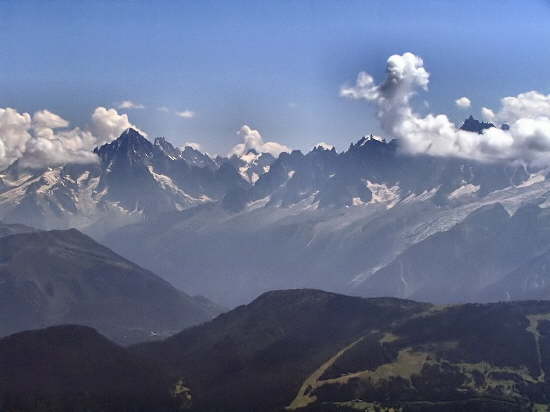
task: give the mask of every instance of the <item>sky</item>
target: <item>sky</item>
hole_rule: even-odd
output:
[[[361,136],[369,133],[384,134],[375,103],[341,97],[342,86],[353,84],[359,72],[367,71],[378,84],[385,80],[388,56],[410,52],[422,58],[424,67],[430,72],[429,87],[416,91],[411,103],[418,112],[446,113],[455,124],[471,113],[479,118],[481,107],[497,108],[501,98],[533,90],[550,94],[550,1],[544,0],[515,1],[503,0],[472,1],[468,0],[379,1],[333,0],[220,1],[84,0],[80,1],[32,0],[0,0],[0,108],[13,108],[20,113],[47,110],[84,129],[90,126],[90,116],[98,106],[128,114],[130,122],[151,136],[165,136],[174,143],[197,142],[209,153],[227,153],[242,140],[243,125],[259,131],[265,140],[274,140],[290,148],[309,149],[322,140],[343,149]],[[459,107],[454,101],[467,95],[471,107]]]

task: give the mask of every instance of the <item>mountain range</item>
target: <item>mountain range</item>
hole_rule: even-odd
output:
[[[14,162],[0,176],[0,410],[10,412],[86,410],[90,412],[205,411],[545,411],[550,403],[550,234],[550,187],[546,170],[505,163],[483,163],[464,159],[407,155],[399,142],[366,135],[341,152],[322,144],[307,152],[282,152],[278,157],[252,149],[240,155],[212,157],[190,146],[179,149],[162,137],[151,141],[130,128],[117,139],[94,150],[97,162],[31,169]],[[469,117],[462,128],[479,132],[495,126]]]
[[[267,292],[245,306],[241,306],[206,323],[185,330],[167,339],[123,348],[111,343],[89,327],[70,325],[19,333],[0,340],[0,409],[7,411],[68,411],[72,410],[103,411],[203,411],[405,411],[544,411],[550,405],[548,374],[550,370],[550,302],[544,301],[450,305],[436,305],[393,298],[360,298],[313,290],[302,289]]]
[[[179,149],[162,137],[151,141],[129,128],[116,140],[95,149],[98,161],[88,165],[69,164],[37,170],[20,167],[17,162],[0,174],[0,218],[9,223],[23,223],[42,229],[65,229],[74,226],[140,266],[145,267],[191,295],[203,295],[227,307],[244,304],[266,290],[310,287],[365,296],[391,296],[443,303],[539,298],[548,295],[544,256],[550,249],[546,228],[549,187],[546,170],[516,164],[480,162],[458,158],[409,155],[402,151],[399,140],[386,141],[374,135],[363,137],[341,152],[321,144],[305,154],[297,150],[275,156],[251,150],[241,155],[214,158],[189,146]],[[495,125],[467,118],[462,129],[480,132]],[[434,245],[438,251],[436,259],[426,259]]]
[[[98,162],[91,164],[68,164],[40,169],[21,167],[18,161],[13,164],[0,175],[0,217],[7,222],[24,221],[35,227],[47,229],[75,227],[97,233],[167,211],[180,210],[209,201],[221,198],[227,191],[247,185],[235,169],[225,164],[218,166],[207,156],[189,147],[181,151],[162,138],[156,138],[153,144],[133,129],[127,129],[117,140],[94,149]]]

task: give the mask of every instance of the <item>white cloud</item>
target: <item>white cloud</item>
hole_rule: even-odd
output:
[[[279,156],[283,152],[290,152],[290,149],[286,146],[276,142],[264,142],[262,137],[259,131],[254,129],[247,125],[243,125],[237,133],[243,138],[243,142],[234,146],[229,153],[230,156],[233,155],[241,156],[251,150],[254,150],[259,153],[269,153],[275,157]]]
[[[79,127],[69,130],[59,130],[56,127],[52,128],[35,128],[33,138],[29,139],[26,145],[25,151],[20,159],[21,165],[27,167],[39,167],[67,163],[92,163],[97,161],[96,155],[90,151],[97,142],[96,138],[88,131],[83,131]],[[33,123],[36,115],[33,115]]]
[[[494,120],[499,122],[512,123],[521,119],[529,118],[528,119],[546,118],[550,117],[550,94],[545,95],[537,91],[530,91],[525,93],[522,93],[514,97],[505,97],[500,101],[501,107],[499,111],[494,114]]]
[[[15,109],[9,108],[0,108],[0,168],[3,169],[16,160],[21,157],[25,150],[27,141],[31,138],[30,131],[32,119],[29,113],[18,113]]]
[[[17,159],[23,167],[38,168],[66,163],[91,163],[97,161],[97,156],[91,151],[94,147],[118,137],[127,127],[135,127],[128,120],[127,115],[120,115],[113,109],[97,107],[92,116],[91,130],[83,130],[78,127],[69,129],[69,122],[58,115],[47,110],[38,111],[31,116],[29,113],[19,113],[13,108],[0,108],[0,168],[4,169]]]
[[[185,142],[183,146],[182,145],[182,150],[186,147],[190,147],[195,150],[200,151],[201,151],[201,146],[199,143],[193,142]]]
[[[331,150],[335,147],[332,145],[324,142],[320,142],[316,144],[315,147],[319,147],[325,150]]]
[[[504,160],[539,166],[550,164],[550,96],[534,91],[502,99],[500,110],[496,111],[486,108],[482,109],[483,117],[487,120],[505,122],[510,126],[507,131],[496,127],[484,130],[482,134],[460,130],[443,114],[421,116],[414,112],[410,104],[410,99],[418,89],[427,89],[430,74],[424,69],[422,58],[406,52],[403,56],[391,56],[387,62],[387,78],[378,86],[367,72],[360,72],[355,86],[341,88],[341,96],[367,100],[376,104],[381,125],[391,137],[400,139],[404,150],[413,154],[427,154],[437,156],[455,156],[484,161],[493,161]]]
[[[465,97],[462,97],[454,101],[457,106],[458,107],[462,109],[466,109],[471,107],[471,102],[469,98]]]
[[[165,112],[169,112],[169,108],[165,106],[161,106],[157,108],[158,111]]]
[[[0,109],[0,166],[4,168],[18,159],[23,167],[39,167],[68,162],[82,163],[96,161],[96,157],[91,151],[91,147],[96,141],[95,137],[90,133],[77,128],[68,130],[69,122],[54,113],[47,110],[38,111],[32,115],[25,113],[19,113],[13,108]]]
[[[380,84],[375,84],[372,76],[366,72],[360,72],[354,86],[349,87],[343,86],[340,92],[341,96],[356,99],[364,99],[375,102],[378,107],[378,114],[383,127],[387,128],[404,116],[409,106],[410,99],[415,95],[418,88],[427,90],[430,75],[423,66],[423,59],[407,51],[402,55],[393,55],[388,58],[386,66],[386,80]]]
[[[494,121],[495,119],[495,113],[491,109],[484,107],[481,109],[481,113],[483,120],[490,122]]]
[[[186,119],[195,117],[196,113],[194,111],[188,110],[183,110],[185,111],[176,112],[176,115],[183,118],[187,118]]]
[[[119,109],[143,109],[146,107],[142,104],[136,103],[129,100],[124,100],[116,107]]]
[[[92,115],[91,131],[97,137],[105,142],[111,141],[119,137],[123,131],[129,128],[134,128],[143,135],[147,137],[147,134],[139,129],[134,125],[130,123],[127,114],[120,114],[113,108],[108,109],[100,106],[95,109]]]
[[[69,122],[62,118],[58,115],[47,110],[43,110],[35,113],[32,119],[34,128],[49,128],[53,129],[58,128],[64,128],[69,126]]]

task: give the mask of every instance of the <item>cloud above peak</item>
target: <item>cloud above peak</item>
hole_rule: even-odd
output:
[[[402,110],[408,110],[410,99],[416,94],[418,89],[427,90],[430,75],[424,67],[423,59],[412,53],[408,52],[401,55],[393,55],[388,58],[386,64],[386,78],[381,84],[375,84],[374,78],[366,72],[359,72],[354,86],[343,86],[340,91],[341,96],[354,99],[364,99],[368,101],[375,102],[378,107],[378,115],[383,127],[389,127],[399,118],[403,116]]]
[[[194,150],[201,151],[201,149],[202,149],[200,144],[196,142],[186,142],[181,146],[181,150],[183,150],[187,147],[189,147]]]
[[[270,141],[265,143],[259,131],[254,129],[247,125],[243,125],[236,134],[241,135],[244,141],[234,146],[229,153],[229,156],[234,155],[241,156],[252,150],[254,150],[259,153],[268,153],[276,157],[277,157],[283,152],[290,152],[290,149],[285,145],[275,142]]]
[[[366,100],[374,104],[382,127],[391,138],[398,138],[402,143],[403,150],[411,154],[426,154],[436,156],[451,156],[483,161],[508,161],[542,167],[550,165],[550,96],[533,91],[501,99],[501,109],[495,110],[483,107],[482,112],[484,119],[494,122],[506,123],[509,127],[504,130],[497,127],[486,129],[480,134],[459,129],[445,114],[429,114],[422,116],[416,113],[411,104],[412,97],[420,90],[428,90],[429,74],[423,65],[423,59],[411,53],[404,54],[391,56],[386,62],[386,79],[379,84],[366,72],[359,73],[356,83],[353,87],[343,86],[340,92],[343,97]]]
[[[469,98],[465,97],[462,97],[456,100],[455,101],[456,106],[462,109],[466,109],[471,107],[471,102]]]
[[[123,131],[129,128],[133,128],[145,136],[147,136],[147,134],[138,128],[129,121],[127,114],[119,114],[116,109],[110,108],[110,109],[100,106],[95,109],[91,117],[91,132],[101,140],[110,141],[118,138]]]

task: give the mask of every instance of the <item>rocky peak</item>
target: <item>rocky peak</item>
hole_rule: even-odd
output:
[[[173,145],[163,137],[157,137],[154,142],[154,146],[156,147],[160,150],[166,155],[172,159],[180,158],[182,154],[181,150]]]
[[[105,144],[100,147],[95,149],[94,151],[103,161],[111,159],[115,157],[142,158],[151,156],[153,149],[153,144],[138,132],[135,129],[129,128],[122,133],[119,138],[110,143]]]
[[[496,126],[492,123],[488,122],[481,122],[473,117],[471,114],[464,122],[460,129],[463,130],[472,132],[476,132],[480,134],[486,129]]]

